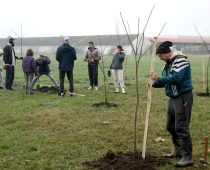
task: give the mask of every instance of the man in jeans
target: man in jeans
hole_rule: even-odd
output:
[[[95,47],[93,42],[91,42],[93,41],[89,42],[89,47],[87,52],[86,53],[84,61],[86,61],[88,64],[88,71],[89,75],[90,87],[88,88],[89,90],[93,89],[94,86],[96,91],[97,89],[98,91],[98,65],[100,58],[101,60],[101,55],[98,49],[96,48]]]
[[[6,77],[5,86],[6,90],[13,90],[12,86],[13,84],[14,79],[14,75],[15,69],[16,59],[23,59],[23,57],[18,58],[15,53],[14,48],[15,44],[15,40],[14,38],[10,38],[9,41],[8,45],[5,46],[3,50],[4,51],[3,55],[3,59],[6,67],[5,66],[6,72]]]
[[[63,40],[63,44],[59,47],[58,48],[56,54],[56,59],[59,63],[59,69],[60,89],[60,96],[63,97],[64,97],[65,92],[64,89],[64,81],[65,75],[66,73],[69,83],[69,88],[70,96],[73,96],[73,90],[74,92],[73,83],[73,74],[74,60],[76,60],[77,59],[76,54],[76,52],[74,48],[73,47],[69,45],[69,37],[64,37]]]
[[[170,153],[165,155],[165,157],[172,158],[177,157],[181,157],[180,161],[176,163],[175,167],[184,167],[193,165],[192,154],[192,144],[189,126],[191,117],[191,111],[193,103],[193,98],[192,89],[193,89],[191,77],[191,69],[189,61],[187,60],[187,56],[178,51],[172,52],[170,48],[173,44],[169,40],[159,45],[156,52],[160,59],[166,62],[165,66],[163,70],[162,77],[158,77],[157,72],[151,72],[150,74],[152,79],[155,80],[152,87],[158,88],[165,87],[165,93],[169,98],[167,112],[167,129],[171,135],[173,144],[175,149]]]

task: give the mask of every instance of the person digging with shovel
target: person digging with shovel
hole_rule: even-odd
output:
[[[188,166],[193,165],[192,154],[192,144],[190,132],[189,127],[191,116],[191,111],[193,103],[193,98],[192,89],[193,89],[191,77],[191,71],[190,64],[185,55],[178,51],[172,52],[170,48],[173,44],[169,40],[160,44],[157,49],[156,53],[160,59],[166,62],[162,73],[162,77],[158,77],[157,72],[150,72],[150,77],[154,80],[153,87],[158,88],[165,87],[165,94],[169,97],[167,115],[167,129],[171,135],[174,147],[174,151],[170,154],[166,154],[165,157],[171,158],[176,157],[181,157],[180,161],[176,163],[175,167],[184,167]]]

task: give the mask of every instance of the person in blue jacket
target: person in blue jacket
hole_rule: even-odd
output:
[[[63,44],[59,47],[58,48],[56,52],[56,59],[59,63],[59,70],[60,88],[60,93],[59,93],[61,97],[64,97],[64,81],[65,75],[66,73],[69,83],[69,88],[70,96],[73,96],[73,90],[74,92],[73,83],[73,74],[74,62],[77,58],[75,48],[69,45],[69,37],[64,37],[63,40]]]
[[[191,77],[191,69],[189,61],[187,60],[187,56],[178,51],[172,52],[170,47],[172,47],[173,43],[169,41],[167,41],[160,44],[157,49],[156,53],[160,59],[166,62],[161,77],[158,77],[157,72],[150,72],[150,77],[154,80],[153,87],[158,88],[165,87],[165,94],[169,97],[167,115],[167,129],[171,135],[174,147],[174,151],[169,154],[164,155],[170,158],[177,157],[181,157],[180,161],[176,163],[175,167],[183,167],[193,165],[192,154],[192,144],[189,126],[191,117],[191,111],[193,103],[193,96],[192,91],[193,87]]]

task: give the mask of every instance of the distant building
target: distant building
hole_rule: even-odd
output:
[[[165,38],[162,37],[158,38],[158,44],[159,44],[165,41],[169,41],[173,42],[173,46],[176,50],[181,51],[186,54],[209,54],[207,50],[207,47],[210,52],[210,40],[209,38],[205,38],[206,45],[199,37],[185,37],[169,38]]]
[[[128,39],[126,35],[95,35],[91,36],[69,36],[70,38],[70,44],[76,48],[77,53],[79,53],[84,54],[86,51],[88,47],[88,42],[93,41],[96,47],[100,49],[100,51],[102,51],[104,55],[111,54],[113,53],[116,46],[120,44],[122,45],[127,54],[131,54],[132,53],[132,49]],[[32,48],[35,52],[40,53],[55,53],[58,46],[62,44],[61,39],[60,37],[33,37],[29,38],[22,38],[22,50],[23,56],[28,48]],[[20,38],[16,38],[16,42],[15,49],[17,53],[21,53],[21,40]],[[4,38],[4,39],[0,38],[0,47],[1,47],[5,46],[8,42],[8,38]],[[130,35],[130,38],[132,42],[136,40],[136,35]]]
[[[84,54],[88,47],[88,42],[92,40],[98,49],[105,55],[112,55],[116,46],[120,44],[122,45],[127,55],[132,55],[133,51],[130,41],[131,41],[135,49],[138,42],[139,49],[140,51],[141,44],[139,41],[140,37],[137,42],[137,36],[138,35],[132,34],[130,36],[130,40],[128,39],[127,35],[100,35],[78,36],[70,36],[70,44],[76,48],[77,53]],[[21,45],[21,39],[16,37],[16,44],[15,48],[16,52],[20,54],[22,50],[22,55],[24,56],[28,48],[32,48],[36,53],[55,54],[57,47],[62,43],[60,37],[32,37],[28,38],[22,38],[22,48]],[[186,54],[206,54],[208,53],[202,41],[199,37],[193,37],[180,36],[176,37],[158,37],[158,44],[165,41],[172,41],[176,50],[182,51]],[[149,40],[151,38],[145,38],[143,45],[143,53],[148,50],[147,54],[151,53],[151,44]],[[8,43],[8,38],[0,38],[0,49]],[[210,39],[205,38],[209,51],[210,49]]]

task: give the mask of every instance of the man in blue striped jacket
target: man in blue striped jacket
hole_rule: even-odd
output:
[[[183,167],[193,165],[192,154],[192,146],[191,137],[189,129],[190,120],[191,116],[191,111],[193,103],[193,98],[192,89],[193,89],[191,77],[191,71],[190,64],[185,55],[178,51],[172,52],[170,48],[173,44],[169,40],[159,45],[157,49],[156,54],[161,58],[159,59],[166,62],[163,70],[162,77],[158,77],[157,72],[150,72],[151,78],[154,80],[153,87],[158,88],[165,87],[165,93],[169,98],[167,114],[167,129],[172,137],[172,141],[174,145],[174,151],[169,154],[164,155],[169,158],[176,157],[181,157],[181,159],[175,166],[179,167]]]

